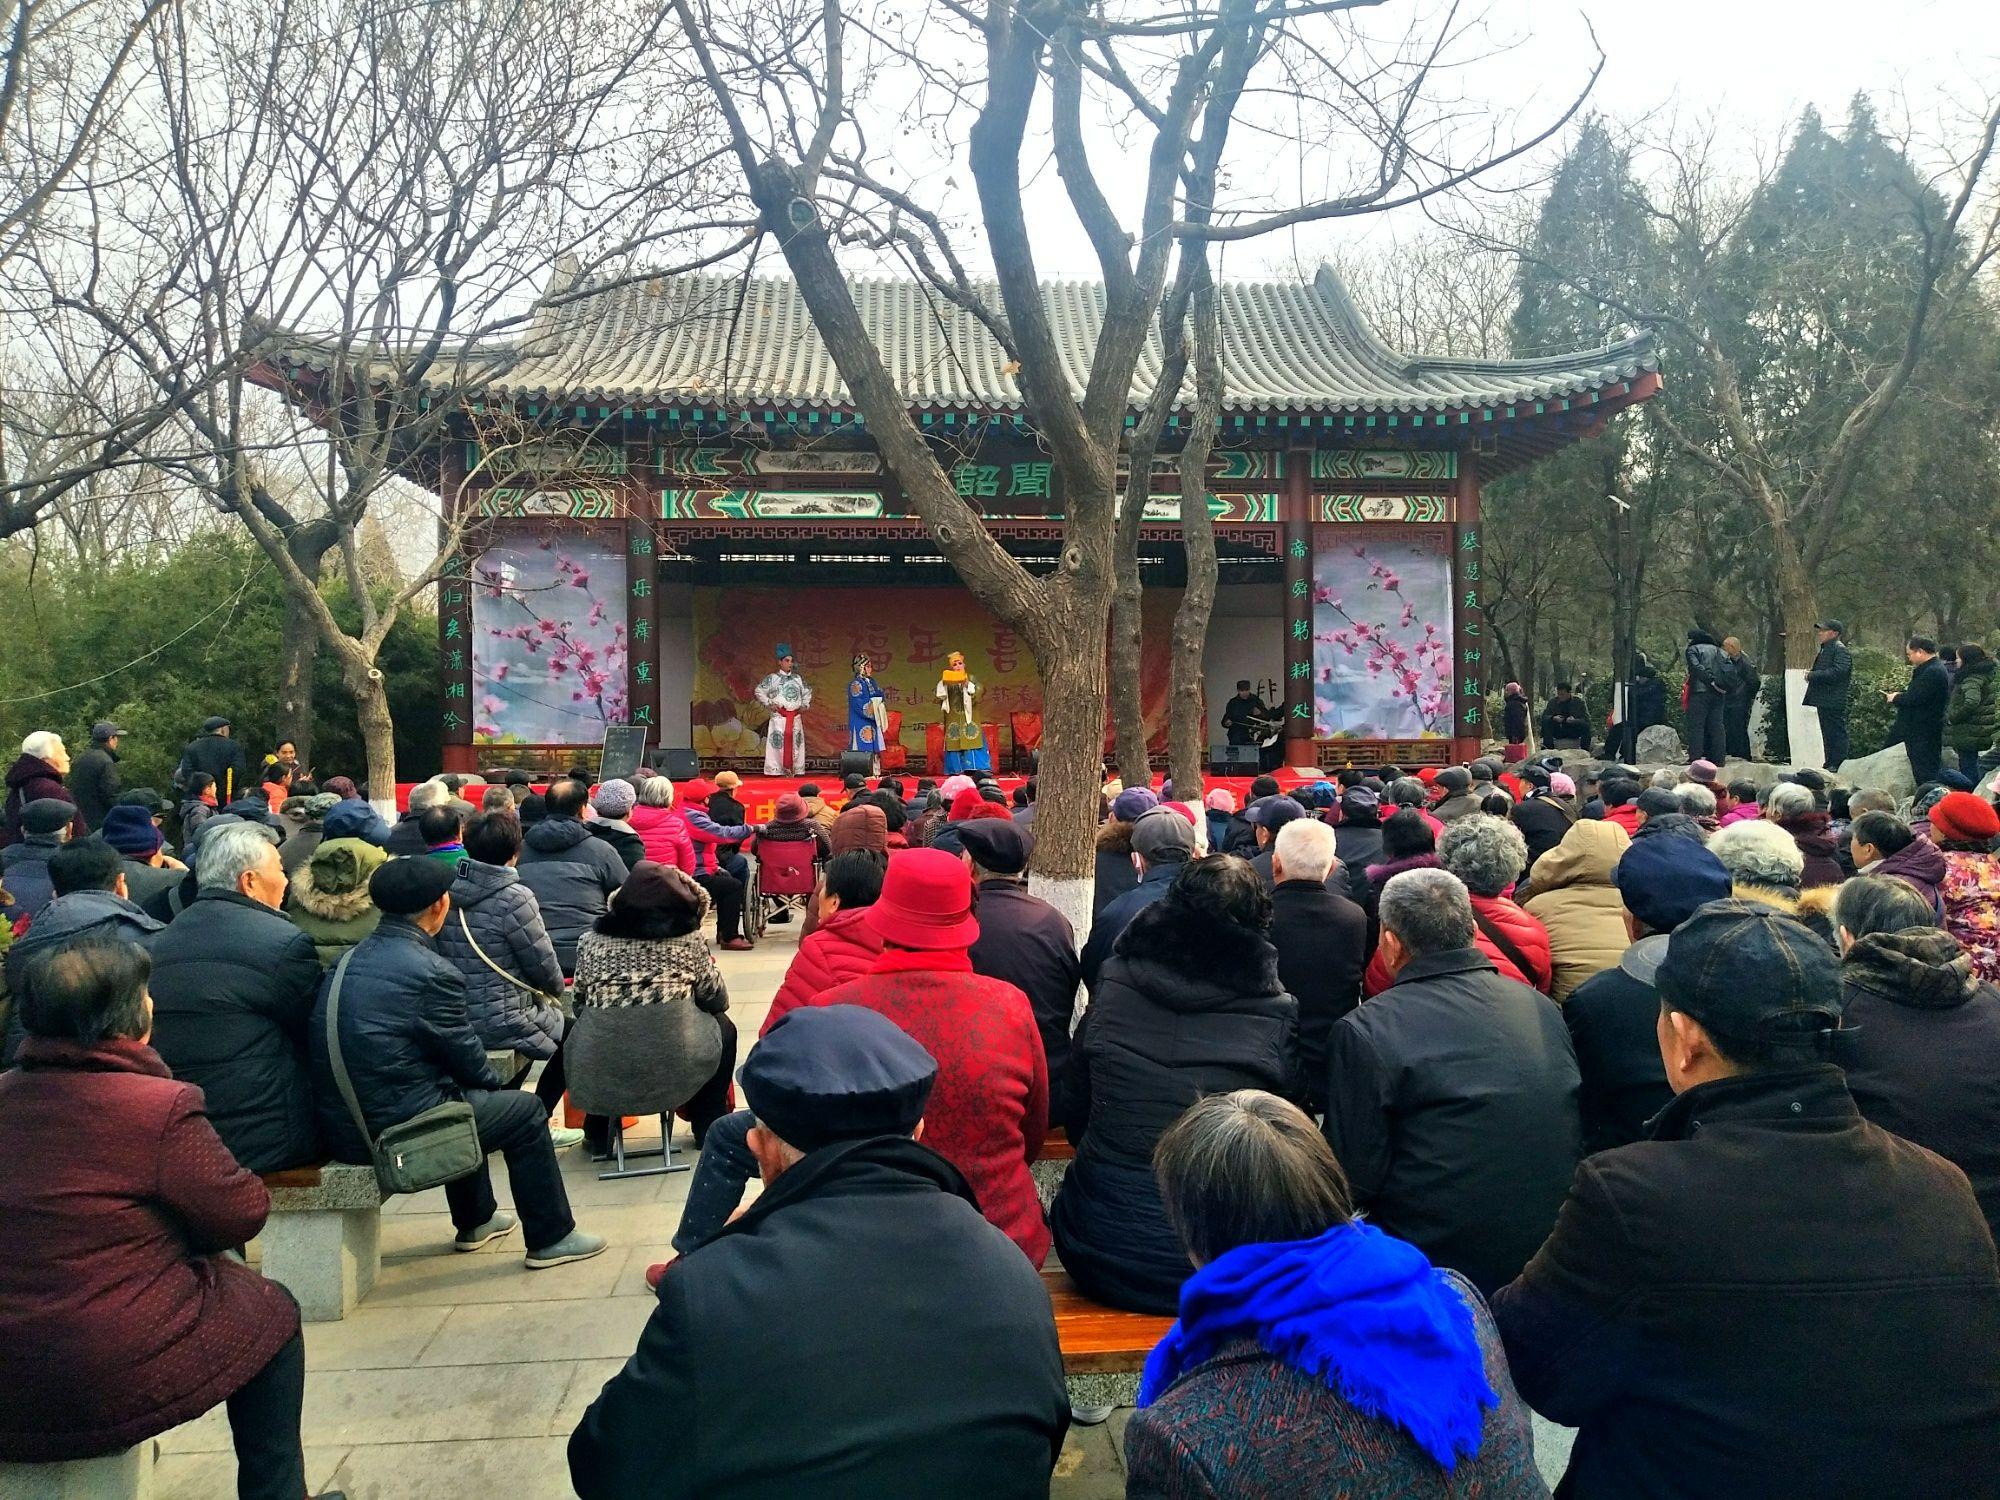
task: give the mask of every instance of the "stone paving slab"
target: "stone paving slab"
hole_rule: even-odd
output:
[[[495,1496],[515,1500],[575,1500],[568,1478],[566,1433],[560,1436],[357,1446],[349,1451],[330,1479],[333,1486],[345,1491],[350,1500],[464,1500],[468,1497]]]
[[[500,1303],[461,1306],[451,1309],[440,1331],[416,1361],[421,1366],[493,1365],[545,1361],[554,1353],[568,1359],[623,1359],[631,1353],[656,1302],[649,1296],[601,1297],[580,1302]]]

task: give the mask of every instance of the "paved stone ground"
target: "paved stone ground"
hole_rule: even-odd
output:
[[[565,1178],[579,1225],[610,1237],[611,1249],[592,1261],[537,1273],[523,1269],[520,1234],[478,1254],[456,1255],[441,1190],[393,1201],[383,1215],[383,1274],[369,1297],[342,1323],[306,1325],[308,1371],[303,1422],[309,1484],[318,1489],[343,1488],[353,1500],[452,1500],[491,1493],[519,1500],[572,1500],[565,1455],[566,1439],[588,1404],[633,1348],[653,1303],[642,1272],[669,1254],[689,1174],[604,1183],[579,1147],[562,1154]],[[220,1408],[162,1437],[154,1500],[211,1500],[234,1492],[234,1465],[224,1411]],[[1102,1500],[1123,1495],[1122,1434],[1129,1411],[1121,1410],[1102,1426],[1072,1430],[1055,1472],[1051,1500]],[[744,1052],[754,1038],[796,945],[796,925],[772,927],[754,952],[719,954]],[[1567,1457],[1567,1433],[1538,1424],[1538,1447],[1552,1482]],[[493,1158],[496,1192],[511,1205],[504,1166]],[[686,1125],[676,1122],[681,1159],[693,1161]],[[641,1122],[637,1144],[657,1143],[657,1122]]]

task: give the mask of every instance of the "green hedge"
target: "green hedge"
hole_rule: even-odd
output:
[[[98,568],[31,560],[23,553],[0,558],[0,669],[0,747],[9,762],[24,735],[41,728],[61,732],[74,757],[87,747],[90,724],[109,717],[129,731],[120,748],[123,783],[166,791],[181,750],[209,714],[228,713],[254,764],[270,748],[274,734],[284,615],[280,586],[262,556],[246,541],[218,533],[201,537],[165,557],[131,557]],[[380,656],[397,725],[398,769],[405,779],[433,773],[439,766],[440,740],[435,616],[405,612]],[[320,775],[365,775],[357,720],[333,660],[322,654],[316,671],[315,769]],[[337,613],[353,625],[353,606],[337,584],[328,591]]]

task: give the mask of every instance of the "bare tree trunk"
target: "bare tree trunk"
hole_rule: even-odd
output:
[[[1044,727],[1038,783],[1033,889],[1068,915],[1080,938],[1089,928],[1106,694],[1108,599],[1101,595],[1094,600],[1065,592],[1060,606],[1022,620],[1019,625],[1035,652],[1044,689]]]
[[[314,673],[322,642],[315,615],[293,588],[285,588],[284,636],[276,730],[278,743],[289,740],[296,746],[301,766],[311,766],[316,711]],[[293,531],[285,545],[303,577],[316,587],[321,577],[324,554],[333,544],[337,533],[331,522],[317,522]]]
[[[1109,691],[1119,778],[1128,786],[1149,786],[1151,773],[1144,722],[1142,687],[1143,659],[1143,598],[1136,551],[1119,548],[1109,630]]]
[[[372,664],[358,644],[350,643],[343,648],[343,679],[355,701],[365,757],[369,801],[387,817],[394,817],[396,793],[396,762],[394,726],[383,672]]]
[[[1190,248],[1182,253],[1202,256],[1194,267],[1189,309],[1196,396],[1188,438],[1180,454],[1181,524],[1187,563],[1187,583],[1175,616],[1171,640],[1169,770],[1179,797],[1199,799],[1207,736],[1207,716],[1204,701],[1204,651],[1217,588],[1218,564],[1214,530],[1207,499],[1207,466],[1222,399],[1222,367],[1218,318],[1205,249]]]

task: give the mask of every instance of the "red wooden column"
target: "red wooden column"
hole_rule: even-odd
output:
[[[1486,664],[1489,648],[1483,603],[1485,596],[1479,486],[1474,454],[1463,452],[1456,492],[1456,515],[1453,529],[1454,641],[1457,664],[1454,758],[1462,761],[1478,757],[1481,739],[1490,735],[1486,722]]]
[[[1314,736],[1312,668],[1313,652],[1312,507],[1312,450],[1292,449],[1285,452],[1281,509],[1285,608],[1283,614],[1284,646],[1284,686],[1282,704],[1286,719],[1283,746],[1286,765],[1311,768],[1318,763]]]

